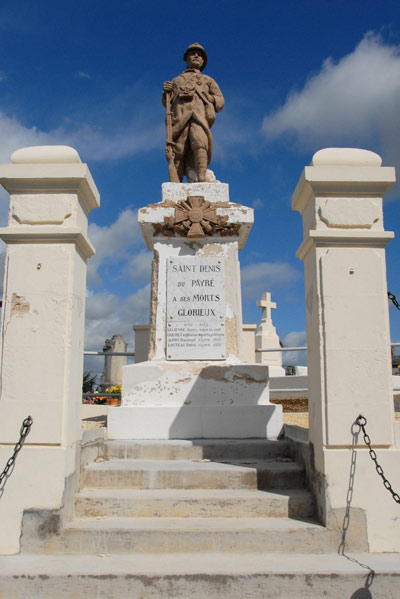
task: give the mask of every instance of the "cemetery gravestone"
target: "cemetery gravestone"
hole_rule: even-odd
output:
[[[127,363],[127,356],[109,355],[111,356],[105,356],[103,372],[100,379],[101,386],[104,388],[114,385],[121,384],[122,380],[122,369]],[[106,339],[103,348],[103,352],[110,352],[111,355],[114,352],[127,352],[127,344],[121,335],[117,334],[110,339]]]
[[[262,299],[257,302],[257,306],[262,308],[262,318],[259,326],[256,331],[255,340],[255,344],[256,350],[277,348],[280,349],[280,341],[272,321],[272,310],[276,308],[276,303],[271,301],[271,293],[267,292],[262,294]],[[256,362],[269,366],[269,372],[270,376],[280,377],[285,375],[285,371],[282,365],[282,352],[256,352]]]

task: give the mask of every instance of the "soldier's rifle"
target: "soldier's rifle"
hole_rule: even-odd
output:
[[[175,154],[174,150],[175,144],[173,141],[172,130],[172,121],[171,98],[171,92],[167,91],[165,96],[166,100],[166,123],[167,135],[165,148],[166,156],[168,163],[168,168],[169,178],[170,182],[180,182],[176,167],[174,161]]]

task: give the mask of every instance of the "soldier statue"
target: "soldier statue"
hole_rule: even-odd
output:
[[[171,182],[182,182],[184,176],[191,181],[190,171],[194,171],[197,176],[197,181],[206,181],[206,172],[211,159],[213,139],[210,130],[215,120],[215,113],[221,111],[224,106],[224,98],[215,80],[202,73],[206,66],[208,58],[205,50],[199,43],[193,43],[186,49],[183,58],[187,65],[186,70],[171,81],[164,82],[162,101],[167,111],[166,121],[167,129],[166,155],[169,165],[169,177]]]

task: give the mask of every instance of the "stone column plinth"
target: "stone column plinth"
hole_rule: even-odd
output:
[[[256,437],[277,436],[281,426],[280,407],[269,404],[268,367],[263,365],[245,365],[241,362],[242,322],[239,252],[244,246],[253,222],[253,209],[229,201],[228,185],[221,183],[193,183],[187,184],[163,183],[162,201],[139,210],[139,222],[148,249],[153,250],[152,280],[150,314],[150,344],[148,361],[123,368],[122,404],[118,411],[110,407],[108,415],[108,433],[111,438],[184,438]]]
[[[353,149],[326,149],[316,153],[310,166],[305,168],[292,198],[292,207],[303,215],[303,241],[296,255],[304,261],[307,329],[311,465],[321,518],[328,524],[334,511],[346,508],[352,441],[352,425],[360,413],[367,418],[369,434],[374,444],[381,449],[380,454],[385,472],[391,475],[393,486],[400,488],[397,461],[400,456],[394,445],[394,417],[385,256],[385,246],[393,237],[393,233],[385,231],[383,224],[382,197],[395,181],[395,169],[381,166],[381,158],[372,152]],[[394,525],[389,516],[395,505],[378,477],[366,451],[359,449],[352,508],[359,508],[367,525],[370,547],[376,550],[399,550],[399,524]],[[357,445],[365,448],[361,435]],[[378,504],[380,515],[375,512]]]
[[[87,166],[81,163],[78,153],[72,147],[28,147],[12,154],[12,164],[0,165],[0,182],[10,195],[9,226],[0,229],[0,236],[7,245],[4,281],[1,348],[0,445],[1,464],[17,439],[22,419],[31,414],[34,425],[18,460],[14,475],[7,486],[0,507],[0,520],[8,525],[0,543],[0,553],[17,551],[22,510],[26,508],[42,507],[57,508],[62,505],[65,480],[75,469],[75,447],[81,436],[80,430],[83,362],[83,343],[86,285],[86,261],[95,252],[87,237],[87,218],[90,211],[99,206],[99,195]]]

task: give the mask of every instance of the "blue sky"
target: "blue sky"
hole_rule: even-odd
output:
[[[167,179],[167,165],[164,155],[164,110],[160,101],[162,84],[185,68],[181,57],[188,44],[197,41],[207,49],[209,60],[206,73],[217,79],[227,102],[213,129],[215,146],[211,167],[219,180],[230,184],[230,199],[255,208],[255,224],[241,256],[244,322],[258,323],[262,312],[255,306],[263,291],[270,291],[279,308],[272,313],[277,330],[284,343],[305,343],[303,265],[294,255],[302,240],[301,216],[291,211],[290,198],[302,170],[317,150],[329,146],[363,147],[380,153],[386,166],[400,166],[400,6],[398,1],[284,1],[279,3],[263,0],[186,2],[74,0],[56,2],[48,0],[3,0],[0,9],[0,160],[7,163],[13,150],[30,145],[63,144],[74,146],[90,168],[101,195],[101,208],[91,213],[89,235],[98,253],[88,264],[88,288],[85,348],[100,350],[105,337],[121,332],[133,348],[132,324],[147,323],[151,255],[146,250],[135,218],[138,207],[160,201],[161,183]],[[399,237],[387,247],[388,288],[400,298]],[[398,235],[400,190],[397,184],[384,203],[385,227]],[[392,339],[400,342],[400,313],[390,307]],[[0,224],[6,224],[8,200],[4,192],[0,197]]]

